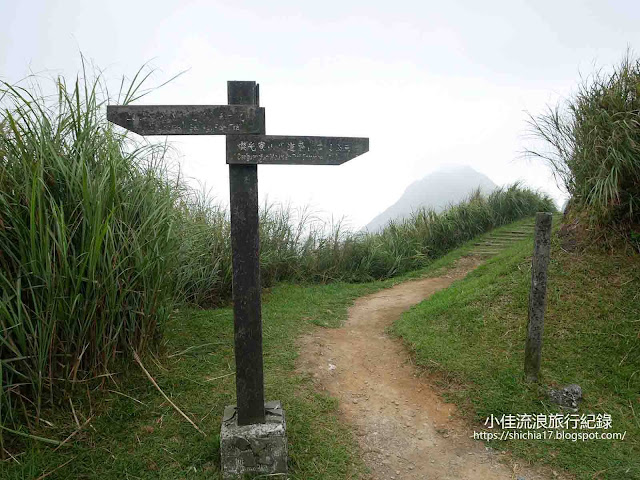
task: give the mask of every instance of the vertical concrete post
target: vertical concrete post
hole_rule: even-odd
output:
[[[276,477],[286,479],[288,457],[285,413],[279,401],[264,402],[264,388],[262,342],[261,294],[259,251],[258,185],[258,164],[229,164],[232,262],[233,276],[234,333],[236,368],[236,386],[237,406],[227,406],[224,412],[220,437],[221,468],[223,480],[240,479],[250,474],[262,477]],[[259,87],[254,81],[229,81],[228,86],[228,105],[259,105]],[[264,123],[261,130],[251,135],[265,135]],[[227,161],[230,157],[229,143],[227,141]]]
[[[238,426],[265,423],[263,367],[260,266],[259,259],[258,178],[257,165],[229,165],[231,234],[233,278],[232,292],[233,298],[236,371],[237,418]],[[252,81],[228,81],[228,105],[259,105],[258,85]],[[264,134],[264,130],[258,133]]]
[[[543,330],[544,326],[544,313],[546,300],[547,273],[550,254],[550,247],[552,220],[552,213],[538,212],[536,216],[534,247],[532,263],[531,291],[530,289],[528,319],[524,366],[526,380],[530,382],[537,382],[540,368]]]

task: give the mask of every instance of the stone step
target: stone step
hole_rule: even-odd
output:
[[[495,255],[502,252],[506,248],[516,243],[530,238],[534,234],[535,224],[524,224],[505,231],[490,233],[485,237],[474,244],[475,250],[470,251],[472,254],[483,255]]]
[[[477,241],[491,241],[507,243],[513,243],[513,241],[517,241],[521,240],[521,238],[513,239],[509,237],[501,237],[487,236]]]
[[[527,239],[529,237],[485,237],[484,241],[499,242],[507,243],[511,244],[519,242]]]

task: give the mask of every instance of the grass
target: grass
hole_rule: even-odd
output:
[[[77,430],[74,414],[80,425],[92,420],[63,447],[58,450],[34,440],[27,441],[27,449],[0,463],[0,477],[9,480],[34,478],[54,472],[50,478],[71,479],[202,478],[219,479],[219,428],[224,406],[235,402],[232,310],[228,307],[209,310],[185,309],[176,313],[166,325],[161,356],[144,356],[142,361],[163,390],[208,435],[204,438],[170,406],[138,369],[123,363],[117,371],[121,372],[107,388],[82,399],[74,400],[74,413],[61,409],[48,411],[35,433],[44,437],[62,440]],[[425,269],[390,280],[360,284],[338,282],[325,285],[303,285],[281,284],[267,291],[263,298],[264,348],[266,398],[282,400],[287,416],[291,479],[362,479],[367,470],[359,457],[356,441],[348,425],[343,424],[338,414],[337,400],[316,391],[309,376],[295,372],[296,338],[316,325],[337,327],[346,319],[347,309],[356,298],[412,277],[436,274],[474,247],[470,243],[438,260]]]
[[[627,433],[624,441],[515,440],[489,443],[496,449],[507,450],[529,462],[566,470],[581,479],[640,479],[640,324],[640,257],[606,253],[596,250],[566,252],[554,238],[549,274],[541,375],[541,386],[552,386],[578,382],[585,393],[579,413],[610,413],[614,422],[611,431]],[[539,389],[523,382],[523,364],[530,279],[531,245],[524,242],[510,248],[481,266],[467,277],[410,310],[394,325],[394,332],[401,336],[414,351],[417,363],[435,373],[447,398],[458,405],[478,431],[487,429],[483,424],[487,417],[523,413],[549,413],[559,411]]]

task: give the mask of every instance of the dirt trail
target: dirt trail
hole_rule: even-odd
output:
[[[364,460],[378,480],[402,479],[457,480],[515,479],[538,480],[549,478],[514,465],[508,466],[499,461],[499,455],[486,449],[482,443],[471,439],[472,431],[453,415],[455,407],[444,402],[424,377],[419,377],[401,340],[389,337],[385,331],[404,311],[460,278],[480,264],[478,257],[464,257],[450,270],[440,277],[410,281],[359,299],[350,309],[348,319],[344,327],[336,329],[317,328],[312,334],[301,338],[299,368],[311,374],[319,387],[339,399],[342,415],[355,429]]]

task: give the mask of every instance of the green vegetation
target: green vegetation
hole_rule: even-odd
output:
[[[379,233],[355,233],[343,229],[339,223],[328,228],[305,211],[297,213],[289,209],[266,205],[262,208],[260,217],[261,255],[261,274],[264,287],[269,287],[281,281],[294,282],[327,282],[336,281],[361,282],[385,279],[424,267],[434,260],[480,234],[540,211],[555,211],[552,199],[517,184],[507,188],[498,189],[487,197],[475,192],[468,200],[439,213],[426,209],[419,210],[406,220],[391,223]],[[186,296],[190,302],[203,306],[218,305],[231,297],[231,265],[229,241],[229,222],[224,209],[198,196],[198,201],[190,203],[183,214],[192,219],[184,236],[181,275],[187,285]]]
[[[397,223],[391,222],[381,233],[359,236],[344,242],[345,257],[340,267],[347,280],[354,281],[387,278],[397,274],[421,268],[467,241],[494,228],[513,222],[521,218],[532,215],[537,211],[554,211],[555,207],[551,199],[516,184],[506,189],[498,189],[486,197],[477,192],[470,196],[468,200],[439,213],[423,209],[417,211],[410,218]]]
[[[640,374],[640,324],[640,257],[608,254],[593,250],[566,252],[554,238],[549,274],[541,375],[541,385],[551,386],[577,382],[585,392],[579,413],[609,413],[612,417],[612,432],[627,432],[624,440],[595,440],[589,441],[531,440],[495,441],[490,445],[501,451],[507,450],[532,462],[566,469],[583,479],[625,479],[640,478]],[[436,374],[446,397],[461,406],[460,412],[475,424],[475,431],[484,430],[484,420],[491,415],[559,412],[558,407],[550,403],[543,390],[524,383],[523,365],[531,265],[531,245],[525,242],[514,246],[495,257],[460,281],[407,312],[395,326],[394,331],[403,337],[415,353],[417,363]]]
[[[109,98],[99,76],[90,81],[86,72],[70,86],[60,77],[56,82],[56,96],[44,98],[37,83],[30,88],[0,84],[0,292],[0,426],[0,445],[7,430],[22,436],[40,422],[43,409],[62,404],[98,385],[104,385],[117,360],[155,345],[174,308],[186,304],[205,306],[224,304],[231,296],[231,267],[227,210],[187,187],[180,175],[172,173],[166,145],[137,144],[106,121],[104,108]],[[291,210],[265,207],[261,213],[262,276],[266,287],[281,281],[301,282],[364,281],[386,278],[421,267],[479,233],[540,210],[554,209],[551,200],[517,185],[484,198],[478,195],[440,215],[423,211],[399,225],[392,224],[379,235],[360,235],[342,231],[339,226],[328,232],[303,214],[295,221]],[[116,100],[124,105],[143,96],[141,87],[148,76],[139,71],[128,88],[122,88]]]
[[[623,235],[640,250],[640,61],[628,55],[610,74],[600,71],[587,78],[579,87],[577,93],[564,104],[549,109],[546,113],[531,119],[530,123],[534,134],[545,141],[550,151],[530,152],[547,161],[571,196],[570,204],[573,215],[585,218],[587,226],[592,228],[591,235],[609,237]]]
[[[61,409],[48,412],[34,432],[41,437],[63,440],[82,427],[63,447],[57,449],[37,441],[27,441],[27,451],[13,451],[16,461],[8,458],[0,464],[0,478],[14,480],[38,477],[55,471],[52,478],[67,479],[85,478],[89,479],[158,478],[219,479],[219,434],[221,417],[224,406],[235,402],[232,310],[228,307],[209,310],[184,309],[172,317],[165,326],[161,362],[152,356],[143,357],[144,365],[163,390],[208,436],[203,437],[177,413],[143,375],[138,367],[132,368],[121,362],[112,368],[120,374],[100,393],[74,399],[74,412]],[[339,417],[336,400],[316,391],[311,378],[295,372],[296,337],[308,331],[312,324],[337,327],[346,319],[347,309],[356,298],[406,279],[406,277],[364,284],[340,283],[307,286],[280,284],[266,293],[263,304],[266,398],[283,400],[287,412],[291,479],[322,480],[360,478],[365,470],[352,431]],[[426,270],[410,273],[413,277],[440,271],[473,246],[469,245],[436,261]]]
[[[2,111],[0,134],[0,337],[1,376],[0,420],[4,425],[17,420],[16,413],[24,413],[20,419],[30,425],[38,422],[44,404],[58,400],[58,394],[107,372],[118,354],[131,349],[144,350],[154,335],[158,324],[166,321],[173,305],[174,280],[170,274],[176,259],[171,255],[178,247],[178,238],[172,236],[178,191],[165,177],[157,159],[164,153],[159,147],[143,147],[128,154],[123,148],[123,140],[104,122],[100,110],[103,106],[98,97],[99,83],[67,85],[59,78],[55,100],[46,101],[25,89],[4,84],[2,93],[6,108]],[[136,85],[122,97],[125,103],[136,97]]]
[[[59,450],[35,440],[26,441],[27,451],[12,452],[18,462],[8,459],[0,465],[0,477],[10,479],[32,478],[55,471],[54,478],[219,478],[219,418],[224,406],[234,402],[232,309],[228,308],[209,310],[182,309],[167,322],[159,358],[147,355],[142,361],[163,390],[208,435],[204,438],[171,407],[137,369],[120,362],[112,368],[120,374],[100,393],[92,393],[90,398],[74,398],[74,412],[62,409],[49,410],[33,434],[61,441],[82,428]],[[638,321],[640,317],[639,259],[592,251],[567,253],[553,240],[542,369],[542,384],[553,385],[577,382],[583,387],[585,396],[580,413],[611,413],[615,432],[627,432],[624,441],[525,441],[495,442],[492,446],[538,464],[545,463],[558,470],[564,468],[581,478],[624,479],[640,478],[637,462],[640,400]],[[396,329],[413,348],[417,362],[435,374],[446,397],[458,405],[479,432],[487,416],[515,413],[548,413],[558,411],[539,390],[521,381],[530,269],[531,243],[520,242],[487,262],[463,280],[438,293],[403,316]],[[265,363],[267,398],[287,400],[292,478],[307,479],[360,478],[364,471],[352,432],[339,419],[336,400],[316,391],[310,378],[295,372],[296,338],[313,324],[336,327],[342,322],[353,299],[415,276],[436,274],[473,248],[471,241],[422,270],[381,282],[310,285],[281,284],[265,292],[264,307]]]

